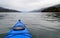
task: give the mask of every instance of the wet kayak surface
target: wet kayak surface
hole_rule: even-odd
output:
[[[1,18],[0,21],[0,33],[7,33],[14,24],[15,24],[18,19],[21,19],[28,28],[30,31],[33,37],[34,38],[60,38],[60,23],[59,18],[58,18],[51,16],[47,16],[51,13],[1,13],[0,15],[2,15],[2,17],[0,17]]]

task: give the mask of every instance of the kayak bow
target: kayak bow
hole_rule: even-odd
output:
[[[6,37],[7,38],[32,38],[32,36],[29,31],[28,28],[26,28],[25,24],[22,23],[20,19],[12,28],[8,33]]]

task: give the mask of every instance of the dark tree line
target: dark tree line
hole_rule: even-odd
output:
[[[18,12],[20,11],[9,9],[1,7],[0,8],[0,12]]]
[[[40,12],[60,12],[60,5],[55,5],[57,6],[53,6],[45,9]]]

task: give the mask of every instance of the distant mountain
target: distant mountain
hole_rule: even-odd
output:
[[[32,12],[60,12],[60,4],[53,6],[47,8],[39,9],[31,11]]]
[[[7,8],[0,7],[0,12],[21,12],[16,10],[11,9],[7,9]]]
[[[60,4],[56,5],[54,6],[56,7],[60,7]]]
[[[41,9],[36,10],[30,11],[31,12],[41,12]]]
[[[60,12],[60,4],[58,5],[57,5],[47,8],[42,10],[41,12]]]

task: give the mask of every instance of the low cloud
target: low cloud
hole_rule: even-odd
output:
[[[30,11],[31,10],[44,8],[52,6],[58,4],[60,4],[60,0],[0,0],[0,6],[6,8],[19,10],[20,12],[20,10],[23,11]]]

